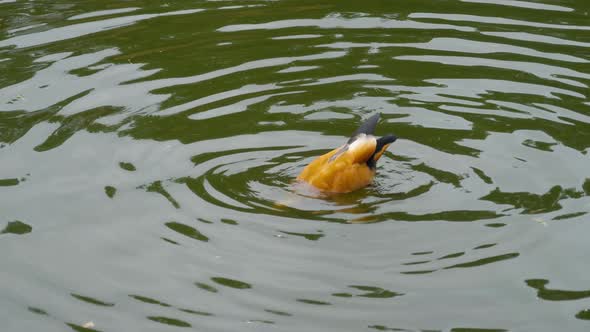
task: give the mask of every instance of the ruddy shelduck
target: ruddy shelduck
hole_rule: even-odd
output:
[[[394,135],[390,134],[377,139],[373,134],[380,117],[379,113],[368,119],[355,131],[346,144],[335,149],[317,158],[307,165],[296,179],[306,182],[322,192],[339,193],[351,192],[371,184],[376,172],[376,164],[387,148],[398,138]]]

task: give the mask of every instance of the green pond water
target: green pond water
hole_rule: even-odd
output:
[[[62,1],[0,0],[0,331],[465,331],[590,331],[590,101],[590,2],[581,0],[240,1]],[[393,133],[400,137],[380,160],[374,185],[350,194],[318,197],[298,191],[293,178],[316,156],[342,144],[363,120],[378,112],[383,115],[376,134]]]

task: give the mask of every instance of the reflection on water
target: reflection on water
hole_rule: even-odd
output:
[[[570,291],[554,289],[549,289],[545,287],[550,281],[543,279],[530,279],[526,280],[526,284],[531,287],[537,290],[537,296],[543,300],[556,301],[578,300],[590,297],[590,290],[582,291]]]
[[[590,307],[585,256],[589,197],[590,105],[588,101],[590,28],[584,1],[513,1],[463,0],[440,2],[399,1],[385,6],[380,2],[232,1],[203,1],[198,3],[138,2],[33,2],[0,0],[0,235],[2,278],[7,286],[0,290],[0,319],[9,331],[95,331],[189,329],[212,331],[281,329],[290,331],[315,330],[443,331],[586,330]],[[324,195],[293,181],[312,158],[340,145],[365,118],[377,112],[383,113],[378,133],[395,132],[400,138],[381,159],[374,185],[347,195]]]
[[[20,221],[16,220],[15,221],[9,222],[6,225],[2,231],[0,231],[0,234],[15,234],[20,235],[24,234],[29,233],[32,231],[32,227],[29,225]]]

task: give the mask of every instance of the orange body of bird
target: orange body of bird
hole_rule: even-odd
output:
[[[297,178],[298,180],[303,181],[324,192],[341,193],[347,193],[364,187],[372,183],[376,170],[376,163],[389,145],[397,139],[394,135],[388,135],[377,139],[373,134],[376,125],[379,119],[379,114],[375,114],[359,127],[346,144],[327,153],[317,158],[307,165]]]

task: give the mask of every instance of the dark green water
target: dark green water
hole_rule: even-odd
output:
[[[590,90],[590,5],[587,0],[499,1],[485,0],[413,1],[42,1],[0,0],[0,331],[66,331],[590,331],[590,219]],[[375,185],[355,193],[328,198],[308,197],[296,191],[291,181],[311,158],[343,143],[363,118],[382,112],[378,134],[394,133],[401,137],[381,160]]]

